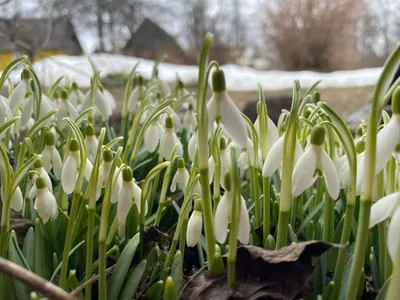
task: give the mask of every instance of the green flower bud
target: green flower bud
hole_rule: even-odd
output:
[[[400,144],[397,144],[395,148],[395,152],[399,153],[400,151]]]
[[[140,75],[138,78],[138,85],[144,85],[144,78]]]
[[[36,160],[33,165],[35,169],[37,169],[43,167],[43,165],[42,158],[41,160],[40,158]]]
[[[264,247],[264,249],[271,250],[275,250],[276,246],[276,244],[275,240],[272,235],[269,235],[266,240]]]
[[[179,89],[184,89],[184,83],[180,80],[179,79],[177,84]]]
[[[172,277],[170,276],[168,276],[165,283],[164,290],[164,295],[163,299],[166,300],[173,300],[177,299],[177,293],[174,281]]]
[[[30,73],[28,69],[23,69],[22,73],[21,74],[21,80],[26,80],[30,79],[31,75],[30,77]]]
[[[393,114],[400,114],[400,86],[397,86],[392,95],[392,110]]]
[[[89,136],[95,136],[96,133],[95,130],[94,126],[90,123],[89,123],[86,128],[86,135]]]
[[[79,87],[78,86],[76,82],[73,82],[72,85],[72,89],[74,90],[78,90]]]
[[[360,125],[358,128],[357,126],[356,133],[357,136],[362,136],[363,134],[363,129]]]
[[[220,150],[225,150],[227,147],[227,143],[225,138],[223,136],[220,141]]]
[[[202,212],[202,200],[200,199],[196,199],[194,206],[194,210],[200,212]]]
[[[56,145],[55,144],[55,136],[53,132],[49,130],[45,132],[44,141],[45,145],[50,146]]]
[[[30,82],[31,89],[33,92],[36,91],[35,83],[32,79]],[[25,98],[30,97],[26,95]],[[30,93],[29,91],[27,94]]]
[[[178,168],[180,169],[185,168],[185,162],[183,158],[179,158],[178,161]]]
[[[124,182],[131,182],[133,178],[133,173],[131,168],[127,166],[124,169],[123,167],[122,173],[122,177]]]
[[[361,139],[357,141],[355,145],[355,148],[357,153],[361,153],[364,152],[365,148],[365,141],[362,139]]]
[[[36,185],[37,189],[42,189],[46,188],[46,183],[44,179],[43,180],[43,176],[42,178],[41,176],[37,178],[36,181]]]
[[[218,276],[219,277],[223,276],[225,274],[225,270],[223,261],[222,256],[220,252],[215,252],[214,255],[213,260],[213,264],[214,266],[213,271],[214,275]]]
[[[69,149],[72,153],[73,152],[79,151],[79,145],[76,139],[74,138],[73,138],[70,140]]]
[[[320,102],[320,94],[318,90],[315,90],[312,95],[312,102],[316,104],[319,102]]]
[[[316,125],[313,129],[311,134],[311,138],[310,140],[311,144],[316,145],[321,145],[324,143],[325,135],[325,131],[322,126]]]
[[[61,93],[61,99],[66,100],[68,99],[68,92],[66,90],[62,90]]]
[[[256,107],[256,112],[258,116],[260,113],[261,107],[261,103],[262,102],[258,101]]]
[[[224,72],[221,70],[217,70],[213,72],[212,77],[212,87],[214,92],[222,92],[226,90],[226,85]]]
[[[191,111],[193,111],[193,105],[191,104],[188,105],[188,110]]]
[[[59,91],[55,91],[53,94],[53,97],[56,99],[60,97],[60,92]]]
[[[113,158],[112,151],[108,148],[106,148],[103,152],[103,158],[104,162],[111,162]]]
[[[165,127],[168,129],[172,129],[174,128],[174,124],[173,119],[169,116],[168,116],[165,121]]]

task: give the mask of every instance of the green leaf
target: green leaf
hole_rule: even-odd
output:
[[[145,295],[145,299],[148,300],[154,300],[158,299],[162,296],[164,284],[164,282],[162,279],[154,284],[146,291]]]
[[[135,295],[142,279],[142,278],[147,266],[147,262],[148,261],[144,260],[139,263],[139,264],[129,275],[126,279],[119,298],[121,300],[130,300],[135,298]]]
[[[25,55],[16,59],[9,64],[7,66],[2,72],[0,78],[0,89],[1,91],[3,87],[5,82],[8,78],[10,74],[16,67],[23,62],[27,62],[28,61],[28,57]]]
[[[55,278],[59,272],[61,268],[62,262],[63,261],[61,261],[56,268],[53,273],[50,279],[50,282],[54,281]],[[67,256],[71,257],[71,256],[75,251],[79,249],[79,247],[85,243],[85,241],[84,240],[79,243],[73,248],[69,251],[69,255]]]
[[[34,265],[34,261],[35,241],[35,237],[34,228],[30,227],[25,237],[24,242],[22,249],[23,256],[24,256],[30,269],[33,269]]]
[[[44,248],[44,242],[42,230],[41,226],[40,221],[41,220],[37,219],[35,221],[35,241],[34,262],[34,267],[33,269],[36,274],[44,278],[47,278],[46,273],[45,259]]]
[[[300,225],[296,233],[298,235],[300,235],[303,230],[315,216],[319,213],[322,208],[324,204],[324,202],[322,201],[310,212]]]
[[[380,290],[376,298],[374,299],[377,300],[385,300],[386,298],[386,294],[388,290],[390,281],[391,280],[391,276],[390,278],[388,278]]]
[[[177,298],[177,293],[173,279],[169,276],[166,281],[164,289],[164,300],[176,300]]]
[[[35,122],[33,126],[30,128],[25,137],[27,138],[31,138],[35,136],[37,132],[41,129],[44,122],[50,118],[58,111],[55,110],[53,110],[48,113]]]
[[[16,247],[13,241],[13,237],[11,236],[10,235],[9,243],[9,247],[8,251],[9,259],[11,262],[15,263],[20,266],[25,267],[25,266],[18,252],[20,252],[18,245]],[[29,300],[30,298],[29,293],[30,293],[26,285],[22,282],[16,279],[13,279],[14,289],[15,287],[15,293],[18,300],[25,300],[25,299]],[[13,230],[14,235],[15,237],[15,233]]]
[[[183,286],[183,256],[181,252],[177,251],[174,257],[174,258],[171,269],[171,276],[175,284],[175,285],[176,290],[179,294]]]
[[[36,161],[36,160],[40,158],[40,156],[39,155],[35,155],[31,158],[23,165],[17,170],[14,177],[12,181],[12,185],[11,194],[12,195],[15,190],[21,183],[21,182],[27,174],[28,171]]]
[[[112,300],[114,299],[117,300],[121,291],[123,285],[132,262],[134,256],[138,247],[140,238],[139,234],[136,234],[128,243],[125,247],[120,256],[117,262],[108,284],[108,290],[107,288],[108,294],[107,299]]]

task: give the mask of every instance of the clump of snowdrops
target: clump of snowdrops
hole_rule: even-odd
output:
[[[227,276],[228,286],[235,286],[236,248],[245,243],[272,250],[305,240],[319,240],[350,245],[345,249],[330,251],[316,260],[313,297],[356,299],[365,290],[373,290],[383,299],[400,299],[400,196],[399,192],[400,134],[400,88],[398,79],[389,89],[389,83],[396,67],[400,62],[400,47],[388,59],[374,91],[369,119],[358,127],[354,135],[340,116],[319,95],[317,83],[303,93],[298,81],[294,81],[291,111],[283,111],[276,126],[269,117],[263,91],[259,85],[258,117],[254,124],[238,110],[226,89],[225,74],[217,62],[206,60],[212,37],[207,35],[201,52],[197,93],[188,92],[180,78],[172,88],[158,79],[156,63],[151,78],[144,79],[135,66],[130,73],[123,99],[117,99],[102,85],[98,69],[94,65],[90,89],[85,93],[65,76],[48,88],[43,87],[28,60],[24,56],[11,63],[1,75],[0,90],[4,87],[10,74],[22,69],[20,82],[15,86],[8,80],[8,95],[0,96],[1,222],[0,256],[16,264],[7,269],[2,259],[1,271],[11,276],[0,275],[0,299],[36,299],[47,296],[62,299],[128,299],[137,298],[158,299],[178,299],[184,284],[184,277],[191,269],[205,266],[215,276]],[[33,223],[20,242],[9,224],[14,211]],[[121,128],[110,128],[109,121],[115,113],[117,101],[122,101]],[[381,109],[392,98],[392,117]],[[212,86],[211,99],[207,95],[209,81]],[[370,278],[366,286],[364,278]]]

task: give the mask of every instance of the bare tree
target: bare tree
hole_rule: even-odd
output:
[[[270,1],[266,9],[267,20],[265,26],[266,41],[272,45],[277,57],[285,68],[291,70],[313,69],[327,71],[335,69],[347,69],[355,67],[357,60],[357,50],[356,29],[359,13],[364,7],[363,1],[357,0],[276,0]]]

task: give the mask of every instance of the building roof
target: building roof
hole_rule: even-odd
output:
[[[78,40],[72,24],[69,19],[65,18],[48,19],[44,18],[15,18],[13,19],[0,19],[0,51],[25,51],[34,52],[43,49],[56,49],[68,54],[78,55],[82,53],[82,49]]]
[[[175,56],[183,58],[187,56],[186,52],[182,49],[176,41],[174,37],[169,34],[156,23],[147,18],[146,17],[137,30],[132,36],[122,51],[123,53],[134,55],[138,57],[150,58],[151,54],[158,55],[163,52],[169,56],[167,60],[171,62],[172,56],[171,58],[172,51]]]

